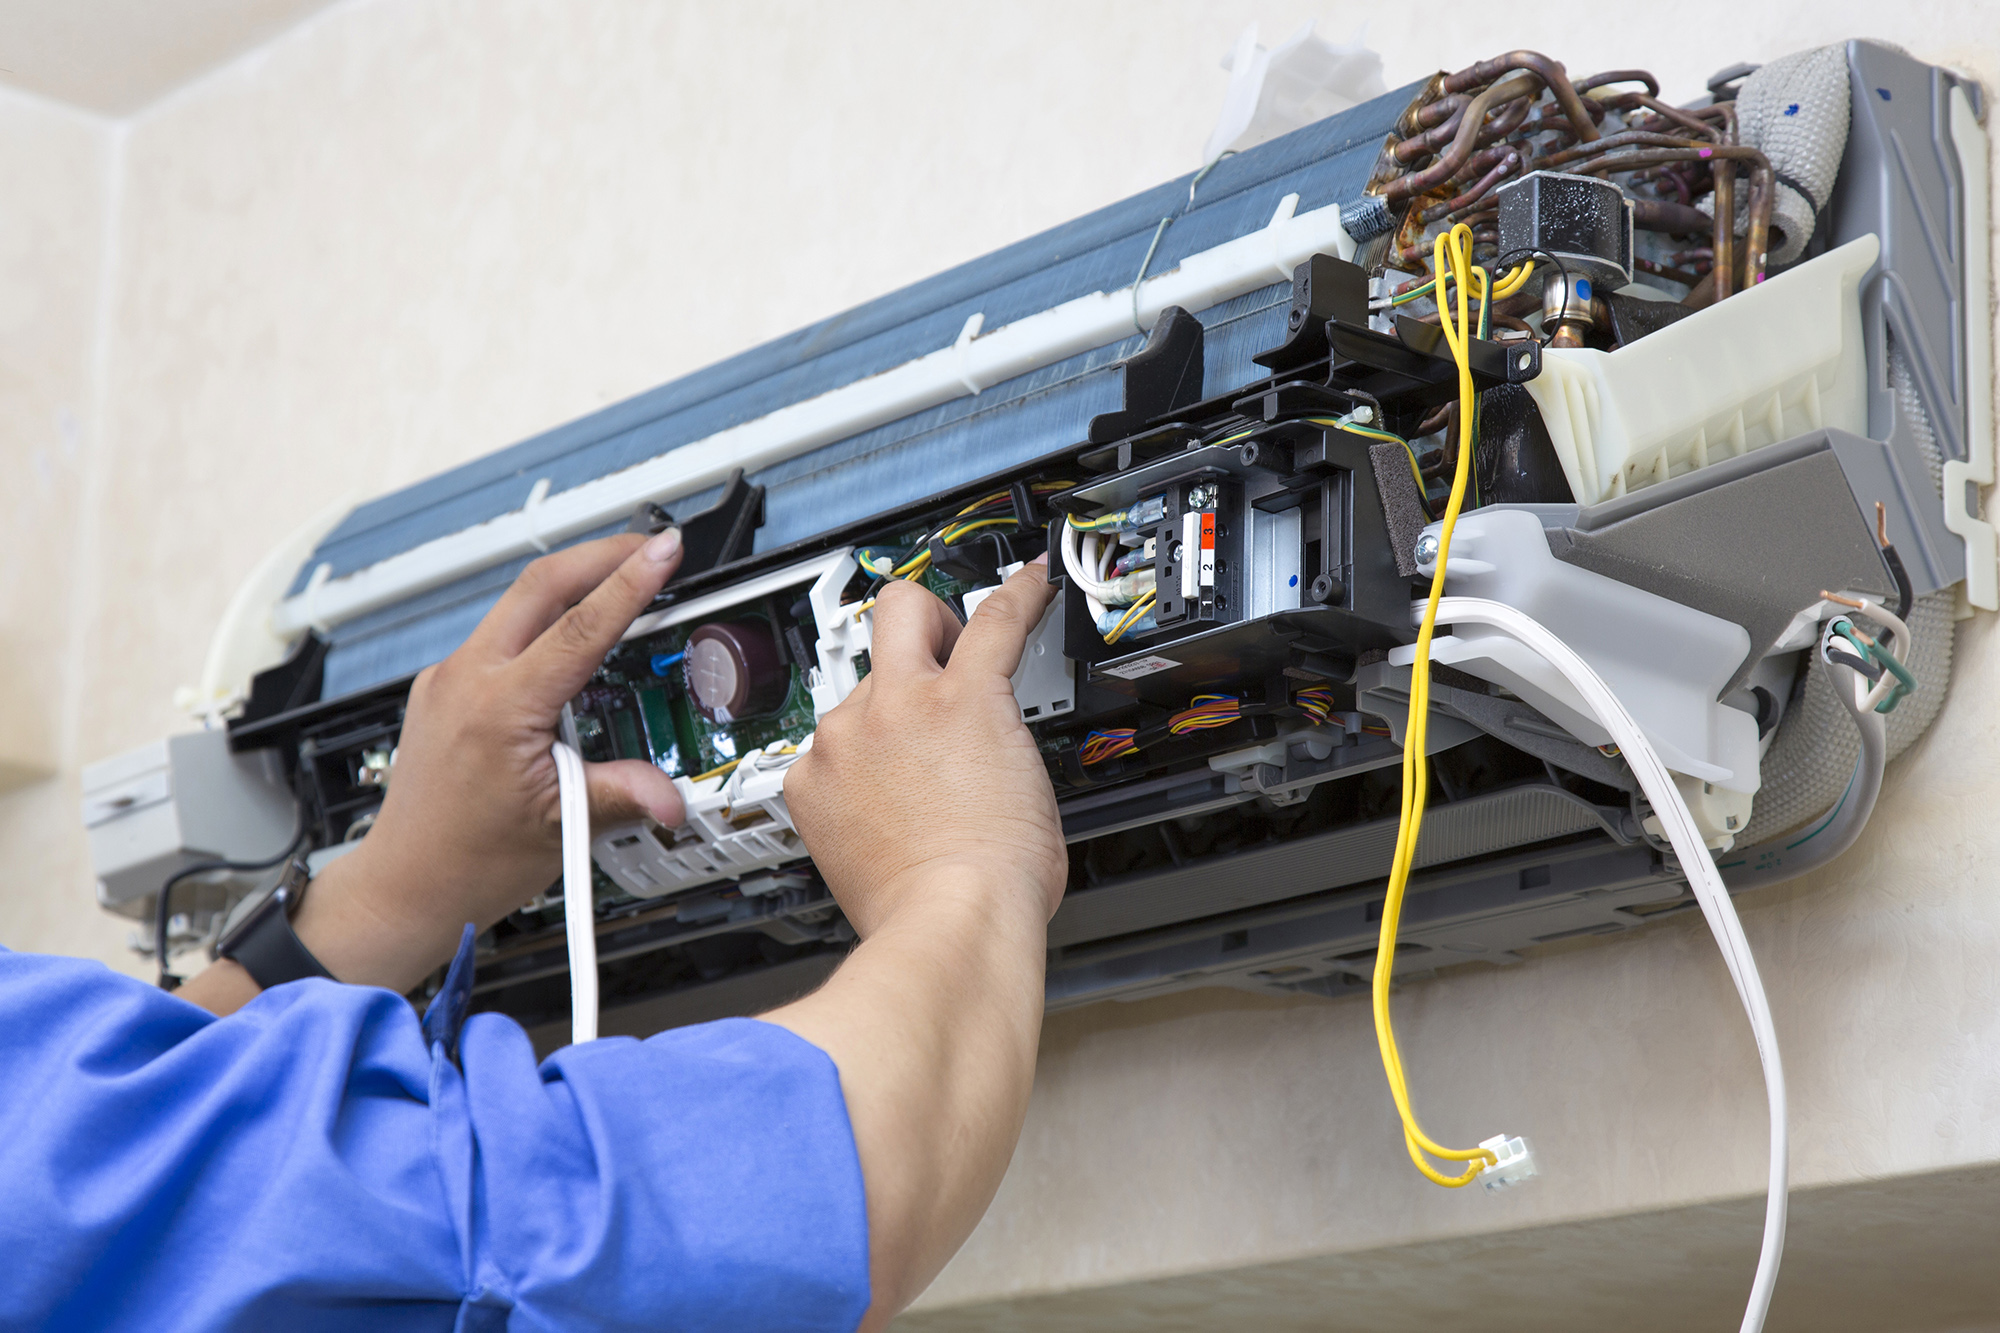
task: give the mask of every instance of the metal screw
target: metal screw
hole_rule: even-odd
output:
[[[1425,532],[1419,539],[1415,548],[1416,561],[1420,566],[1433,563],[1439,554],[1440,544],[1437,535]]]
[[[1187,499],[1188,506],[1193,509],[1202,510],[1212,508],[1216,498],[1216,487],[1212,484],[1201,484],[1189,488]]]

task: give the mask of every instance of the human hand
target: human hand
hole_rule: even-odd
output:
[[[329,865],[309,891],[294,924],[302,941],[338,979],[406,990],[451,955],[466,921],[485,928],[550,885],[560,872],[560,802],[551,748],[560,714],[681,562],[679,531],[673,529],[649,540],[626,534],[561,550],[530,564],[455,654],[418,675],[412,688],[388,792],[377,820],[357,850]],[[670,827],[683,819],[680,799],[671,779],[647,762],[629,760],[586,765],[593,821],[631,820],[647,815]]]
[[[1016,572],[962,627],[944,603],[916,583],[892,582],[877,596],[869,674],[845,701],[821,720],[810,747],[785,776],[786,804],[822,875],[858,933],[865,939],[886,920],[936,886],[972,884],[1028,906],[1044,925],[1060,901],[1069,868],[1055,800],[1040,752],[1021,719],[1009,679],[1050,599],[1044,560]]]

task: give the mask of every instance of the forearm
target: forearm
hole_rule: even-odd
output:
[[[1031,1090],[1041,1020],[1047,915],[1041,891],[994,885],[969,872],[932,884],[866,939],[821,991],[764,1016],[826,1050],[839,1070],[867,1189],[874,1303],[864,1329],[878,1328],[927,1285],[976,1224],[1006,1171]]]

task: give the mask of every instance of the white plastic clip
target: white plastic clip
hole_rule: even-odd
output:
[[[972,374],[970,348],[983,326],[983,312],[976,312],[968,317],[953,345],[956,355],[956,376],[970,393],[977,397],[982,391],[983,387]]]
[[[323,561],[314,570],[301,594],[304,605],[304,619],[309,626],[322,635],[328,634],[330,630],[328,623],[319,611],[318,604],[319,591],[332,575],[332,565]]]
[[[551,485],[550,478],[544,477],[534,483],[520,511],[526,530],[527,540],[539,553],[547,553],[551,545],[540,528],[538,511],[548,495]]]
[[[1295,264],[1287,253],[1286,237],[1300,200],[1298,193],[1290,193],[1282,198],[1265,230],[1270,242],[1270,259],[1281,280],[1289,282],[1293,279]]]
[[[1497,1161],[1483,1168],[1478,1178],[1488,1191],[1498,1191],[1514,1186],[1538,1174],[1532,1151],[1525,1139],[1518,1136],[1510,1137],[1503,1133],[1481,1142],[1478,1147],[1494,1152]]]

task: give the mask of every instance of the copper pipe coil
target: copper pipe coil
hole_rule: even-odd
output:
[[[1445,78],[1442,85],[1446,93],[1463,92],[1487,84],[1514,70],[1530,70],[1536,73],[1553,94],[1581,138],[1587,141],[1598,137],[1594,121],[1584,104],[1583,99],[1569,80],[1562,64],[1538,52],[1517,50],[1478,63]]]
[[[1490,169],[1480,180],[1462,193],[1425,211],[1421,219],[1427,225],[1470,210],[1503,181],[1513,174],[1521,164],[1520,154],[1510,149]]]
[[[1671,201],[1638,199],[1633,201],[1634,227],[1643,230],[1679,235],[1691,235],[1709,232],[1714,222],[1711,216],[1692,206]]]
[[[1746,245],[1745,284],[1752,287],[1763,280],[1775,177],[1768,160],[1758,149],[1734,145],[1717,145],[1688,149],[1644,151],[1598,158],[1578,166],[1578,174],[1599,174],[1696,159],[1709,162],[1715,171],[1715,239],[1717,286],[1716,300],[1724,299],[1733,288],[1734,258],[1734,179],[1738,163],[1748,168],[1750,175]]]
[[[1473,151],[1487,111],[1496,105],[1534,92],[1538,76],[1532,73],[1484,89],[1459,115],[1453,140],[1432,165],[1421,171],[1391,180],[1381,189],[1381,198],[1391,203],[1427,194],[1447,181],[1460,170]]]
[[[1574,84],[1578,93],[1583,94],[1599,87],[1615,83],[1638,82],[1645,84],[1648,95],[1657,97],[1661,88],[1654,76],[1648,71],[1636,69],[1607,71],[1590,76]]]

